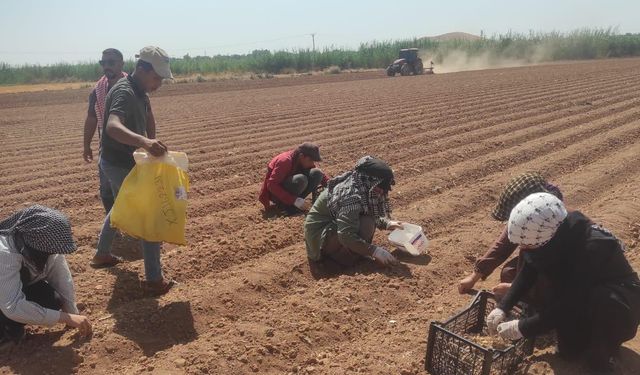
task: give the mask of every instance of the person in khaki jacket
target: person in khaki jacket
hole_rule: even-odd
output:
[[[328,258],[344,266],[352,266],[361,259],[370,258],[382,265],[397,264],[396,258],[384,247],[372,244],[375,228],[391,230],[403,227],[401,222],[391,220],[389,216],[391,211],[387,195],[395,183],[393,172],[384,161],[370,156],[365,156],[357,162],[354,169],[330,180],[327,187],[318,197],[305,219],[304,230],[307,255],[310,261],[316,262]]]

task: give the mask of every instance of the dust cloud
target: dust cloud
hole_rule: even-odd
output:
[[[434,71],[437,73],[448,73],[464,71],[491,69],[535,65],[547,60],[548,54],[548,50],[543,46],[537,46],[528,53],[526,59],[518,59],[501,56],[496,56],[494,53],[486,52],[479,54],[471,54],[462,50],[452,50],[445,53],[439,52],[434,54],[427,51],[423,52],[420,57],[423,59],[425,67],[429,65],[432,60],[434,64]]]

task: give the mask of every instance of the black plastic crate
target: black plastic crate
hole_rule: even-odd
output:
[[[464,337],[465,334],[480,335],[488,335],[486,323],[486,318],[496,304],[493,294],[487,291],[479,291],[468,307],[443,323],[437,322],[431,322],[428,336],[425,369],[433,375],[505,375],[514,373],[524,358],[532,353],[534,345],[534,339],[521,339],[512,343],[504,349],[487,348]],[[525,314],[523,305],[518,305],[512,310],[510,319],[517,319]]]

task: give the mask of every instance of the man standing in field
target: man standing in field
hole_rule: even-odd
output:
[[[93,151],[90,146],[97,128],[98,131],[98,137],[100,141],[103,126],[106,96],[109,91],[115,84],[120,79],[127,76],[123,71],[124,62],[122,53],[118,50],[113,48],[108,48],[102,52],[102,58],[99,62],[103,70],[104,75],[99,79],[89,97],[89,106],[84,126],[84,145],[83,158],[88,163],[93,162]],[[100,163],[98,163],[99,178],[100,184],[99,190],[101,199],[106,213],[109,212],[114,203],[114,196],[109,183],[100,167]]]
[[[291,215],[302,213],[307,207],[305,199],[310,193],[315,202],[317,186],[326,186],[329,178],[314,164],[321,161],[319,147],[313,143],[305,142],[295,149],[284,152],[274,157],[268,165],[267,171],[259,197],[259,201],[264,205],[265,211],[273,208],[272,201],[276,208],[284,210],[286,214]]]
[[[155,91],[161,86],[163,79],[173,79],[169,64],[169,58],[166,52],[159,47],[149,46],[142,49],[133,74],[118,81],[108,93],[105,106],[104,132],[101,139],[101,147],[100,167],[109,183],[116,198],[123,181],[135,164],[133,153],[137,148],[143,148],[155,156],[160,156],[167,152],[167,147],[156,138],[156,128],[151,111],[148,93]],[[176,283],[172,280],[167,280],[163,277],[160,260],[161,243],[142,241],[146,281],[142,283],[145,295],[164,295]],[[110,225],[110,211],[106,217],[100,236],[96,253],[90,265],[95,268],[112,267],[123,260],[111,254],[111,247],[116,231]]]

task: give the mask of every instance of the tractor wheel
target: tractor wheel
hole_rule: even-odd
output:
[[[395,75],[395,71],[392,67],[388,67],[386,70],[386,74],[391,77],[394,77]]]
[[[417,61],[414,67],[414,73],[417,75],[421,75],[424,73],[424,69],[422,61],[418,60],[420,61]]]
[[[405,64],[401,67],[400,72],[400,73],[402,76],[406,76],[410,75],[412,70],[410,65],[409,64]]]

